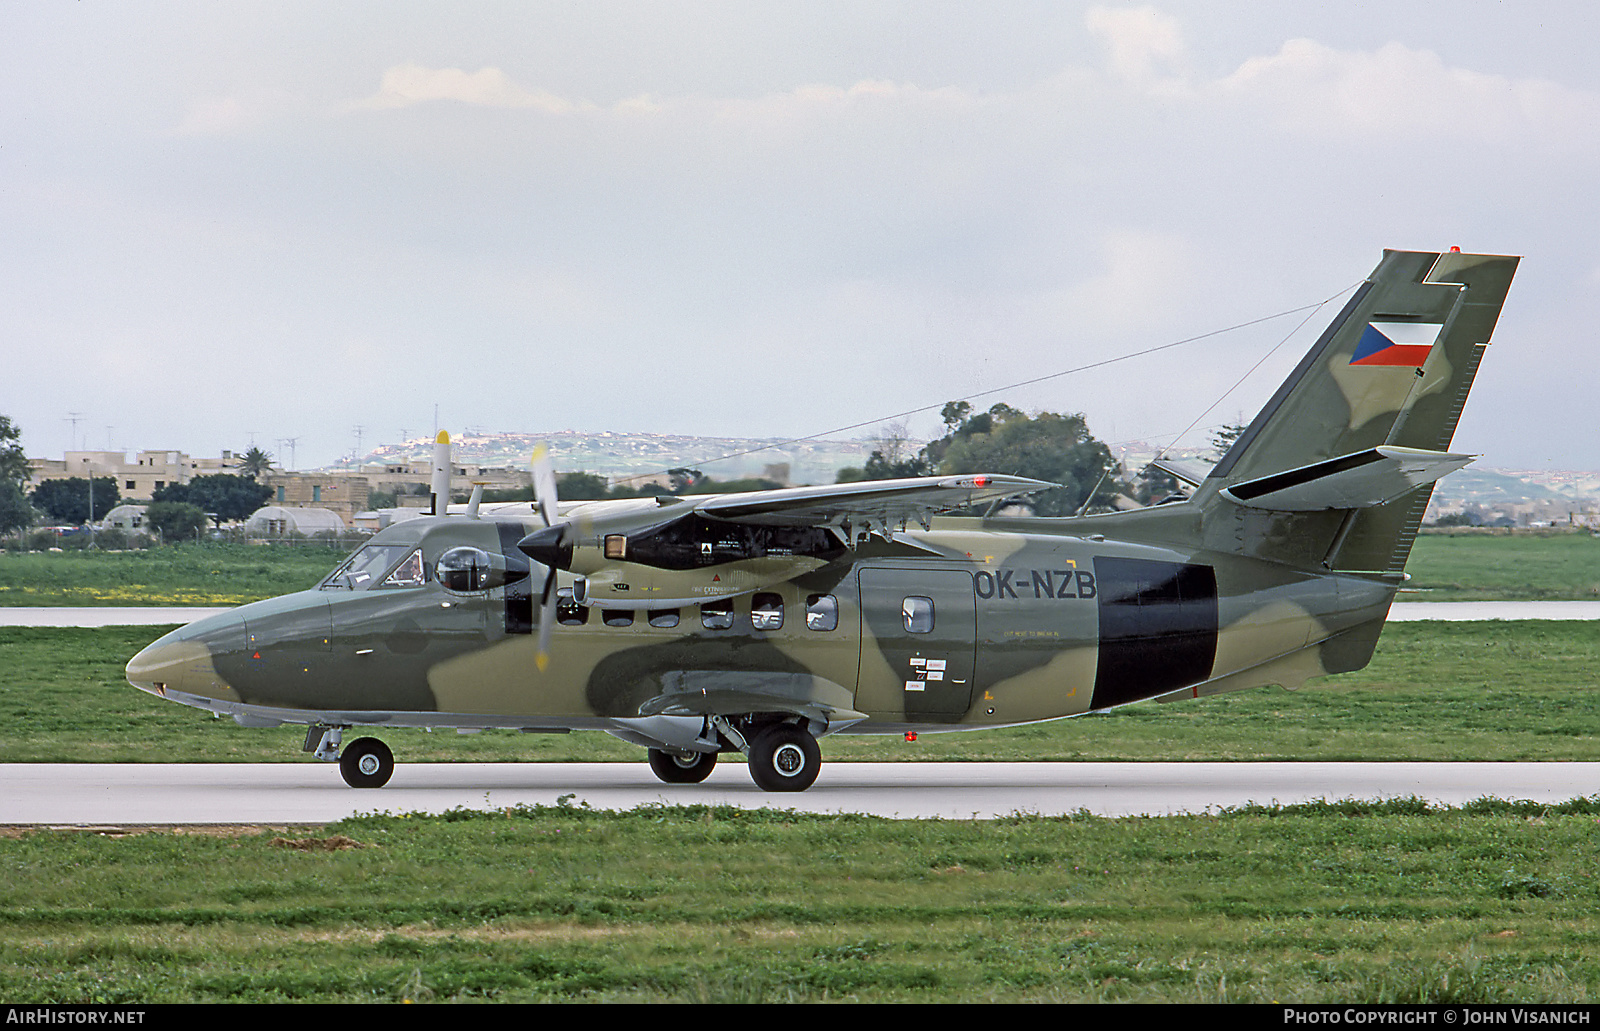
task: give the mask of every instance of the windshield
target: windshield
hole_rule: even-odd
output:
[[[417,586],[424,582],[420,552],[414,552],[414,544],[395,544],[390,545],[369,545],[358,550],[319,585],[321,589],[364,589],[381,581],[389,586]],[[384,575],[410,552],[412,558],[385,581]]]

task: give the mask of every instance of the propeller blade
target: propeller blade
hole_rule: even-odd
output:
[[[552,525],[558,516],[558,503],[556,477],[548,446],[541,443],[536,447],[531,456],[532,475],[536,504],[546,527]]]
[[[552,627],[555,621],[556,596],[554,588],[556,577],[556,567],[547,565],[547,572],[542,593],[538,628],[538,649],[536,655],[536,666],[541,673],[547,670],[550,659],[550,643]]]

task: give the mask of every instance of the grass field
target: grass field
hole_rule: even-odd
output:
[[[314,587],[338,562],[345,552],[325,547],[271,547],[209,542],[121,552],[78,551],[14,553],[0,552],[0,606],[161,606],[168,605],[231,606]]]
[[[354,818],[319,830],[101,835],[40,831],[0,838],[0,997],[8,1002],[553,1001],[694,1002],[1298,1002],[1463,1003],[1589,1001],[1600,995],[1599,799],[1556,807],[1494,803],[1437,811],[1413,801],[1246,809],[1217,816],[1129,819],[1020,817],[997,821],[901,821],[697,807],[644,809],[621,815],[558,807]]]
[[[1521,533],[1502,536],[1484,532],[1436,533],[1419,535],[1406,568],[1411,577],[1402,599],[1437,601],[1544,600],[1600,600],[1600,537],[1584,532]]]

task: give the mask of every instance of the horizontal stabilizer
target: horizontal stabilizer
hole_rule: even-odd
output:
[[[1385,445],[1229,486],[1221,492],[1224,497],[1246,507],[1276,511],[1303,512],[1370,508],[1388,503],[1469,464],[1476,456]]]
[[[1198,487],[1212,471],[1213,465],[1206,462],[1191,460],[1173,459],[1162,457],[1148,463],[1153,467],[1172,476],[1190,487]]]

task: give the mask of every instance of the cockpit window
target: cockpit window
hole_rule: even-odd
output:
[[[323,589],[366,589],[380,582],[385,586],[420,586],[424,581],[421,553],[412,544],[369,545],[358,550],[319,585]]]
[[[411,587],[420,586],[425,582],[426,576],[421,551],[416,550],[406,557],[383,582],[383,587]]]

